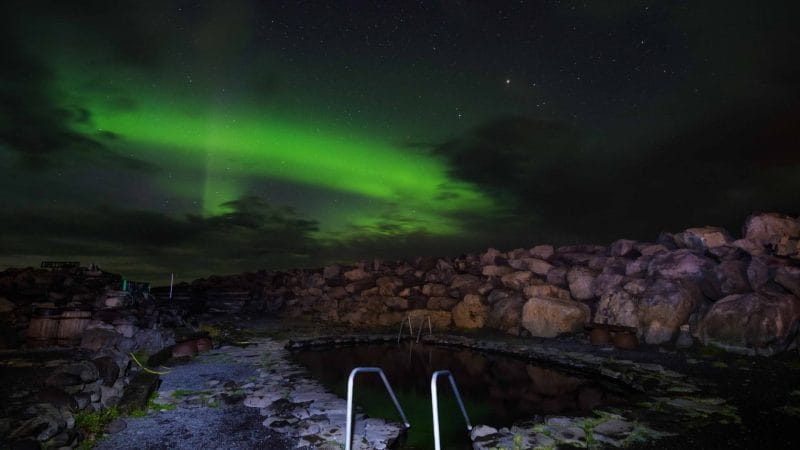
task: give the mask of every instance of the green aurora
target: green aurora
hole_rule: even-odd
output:
[[[387,234],[404,234],[422,232],[440,236],[453,236],[466,231],[456,217],[463,213],[490,214],[494,208],[492,199],[473,185],[453,178],[444,160],[420,151],[412,151],[381,138],[355,133],[344,127],[311,127],[301,119],[285,119],[268,110],[245,106],[228,108],[222,113],[212,104],[203,104],[196,99],[164,99],[144,88],[134,89],[136,108],[116,108],[109,100],[110,96],[80,90],[80,87],[62,87],[70,98],[82,98],[92,122],[75,125],[75,131],[97,139],[109,134],[137,149],[139,153],[131,156],[148,161],[169,161],[173,164],[199,165],[204,178],[195,182],[198,186],[173,187],[173,193],[180,196],[202,191],[201,211],[207,217],[231,212],[226,205],[247,194],[248,180],[269,178],[366,198],[367,202],[355,207],[345,204],[332,205],[323,217],[314,217],[322,223],[319,239],[335,235],[338,239],[354,237],[365,230]]]

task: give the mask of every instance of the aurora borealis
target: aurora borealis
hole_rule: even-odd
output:
[[[0,176],[3,180],[0,234],[0,265],[38,264],[41,259],[76,259],[155,281],[173,271],[182,279],[211,274],[296,266],[317,266],[333,261],[461,253],[491,247],[509,248],[543,243],[602,242],[621,237],[653,239],[659,231],[709,223],[734,226],[755,209],[797,214],[800,188],[800,77],[795,55],[800,40],[791,19],[798,8],[789,2],[755,5],[750,2],[614,2],[614,6],[561,1],[485,2],[438,1],[390,4],[367,2],[258,2],[239,0],[232,2],[11,2],[4,3],[0,122]]]

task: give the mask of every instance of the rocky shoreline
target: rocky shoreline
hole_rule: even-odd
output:
[[[696,343],[748,355],[771,355],[797,348],[800,312],[800,219],[778,214],[759,214],[748,217],[738,240],[724,229],[712,227],[691,228],[676,234],[663,233],[654,244],[621,239],[608,246],[580,245],[557,247],[544,245],[502,252],[495,249],[453,258],[418,258],[412,261],[388,262],[377,260],[350,266],[333,265],[320,269],[254,273],[197,280],[190,286],[196,297],[234,287],[251,293],[249,299],[226,305],[228,313],[270,312],[287,319],[297,319],[342,324],[357,329],[396,326],[408,318],[414,326],[430,324],[433,329],[497,330],[513,336],[552,337],[582,331],[587,324],[621,326],[635,330],[636,340],[645,344],[688,347]]]
[[[421,339],[430,344],[467,347],[541,361],[617,381],[667,403],[659,407],[693,410],[699,387],[685,375],[645,361],[605,358],[581,347],[575,351],[551,350],[548,344],[577,336],[583,344],[589,329],[592,342],[633,349],[640,345],[644,354],[690,348],[695,351],[713,347],[734,355],[775,356],[797,348],[800,314],[800,219],[777,214],[757,214],[746,219],[740,239],[717,227],[692,228],[676,234],[663,233],[654,244],[621,239],[609,245],[538,246],[502,252],[492,248],[481,254],[391,262],[379,261],[284,271],[268,271],[202,279],[176,286],[173,298],[165,298],[163,288],[147,292],[122,290],[122,277],[91,267],[62,270],[8,269],[0,273],[0,394],[7,400],[0,411],[0,445],[12,448],[73,448],[90,436],[75,419],[119,408],[126,412],[146,406],[148,394],[156,387],[158,366],[171,357],[191,357],[229,339],[202,325],[227,318],[273,317],[285,323],[310,323],[362,333],[373,329],[434,332]],[[276,419],[263,424],[280,436],[294,436],[311,449],[335,438],[339,425],[304,424],[308,418],[293,407],[274,411],[273,392],[282,392],[277,384],[247,392],[245,403]],[[473,437],[477,449],[512,444],[521,439],[528,445],[556,445],[570,441],[551,437],[576,425],[561,417],[543,435],[542,423],[499,429],[480,428]],[[624,442],[635,428],[621,425],[626,418],[610,411],[592,426],[611,422],[618,433],[605,435],[608,444]],[[287,364],[275,362],[267,375],[303,387],[309,383]],[[341,410],[341,401],[322,391],[305,389],[306,401],[323,402],[317,409]],[[248,359],[268,345],[270,354],[285,352],[272,340],[259,341],[254,349],[225,350]],[[494,333],[519,341],[517,346],[491,339],[444,336],[440,333]],[[387,446],[397,437],[382,420],[370,425],[386,435],[370,445]],[[366,337],[338,337],[318,341],[318,345],[350,344]],[[725,400],[710,400],[699,407],[730,411]],[[136,397],[131,386],[146,373],[151,379]],[[294,339],[288,346],[315,345],[313,339]]]

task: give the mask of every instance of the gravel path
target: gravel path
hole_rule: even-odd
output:
[[[265,427],[262,423],[264,419],[257,409],[244,406],[241,401],[228,404],[224,401],[218,402],[220,406],[210,407],[206,402],[177,402],[176,409],[157,412],[152,411],[144,418],[125,418],[126,428],[102,440],[95,448],[111,450],[118,449],[173,449],[182,450],[215,449],[237,450],[252,449],[288,449],[293,447],[291,440]],[[167,396],[174,391],[203,391],[211,384],[218,386],[233,383],[237,386],[245,385],[257,375],[256,366],[231,358],[225,358],[223,353],[211,352],[182,365],[175,366],[169,373],[162,376],[162,383],[159,389],[160,395]]]

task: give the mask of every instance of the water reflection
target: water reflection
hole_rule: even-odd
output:
[[[518,420],[530,420],[536,415],[569,414],[573,415],[588,414],[597,406],[622,403],[622,399],[597,382],[504,356],[484,354],[470,350],[429,346],[407,342],[399,345],[367,345],[295,352],[294,359],[309,369],[327,388],[344,397],[347,377],[352,367],[373,366],[382,368],[391,382],[412,425],[406,448],[429,448],[432,444],[430,393],[430,377],[435,370],[450,370],[455,377],[473,423],[507,426]],[[359,377],[355,400],[371,415],[398,420],[378,377]],[[452,445],[444,448],[469,448],[463,423],[451,394],[443,381],[440,388],[443,441]]]

